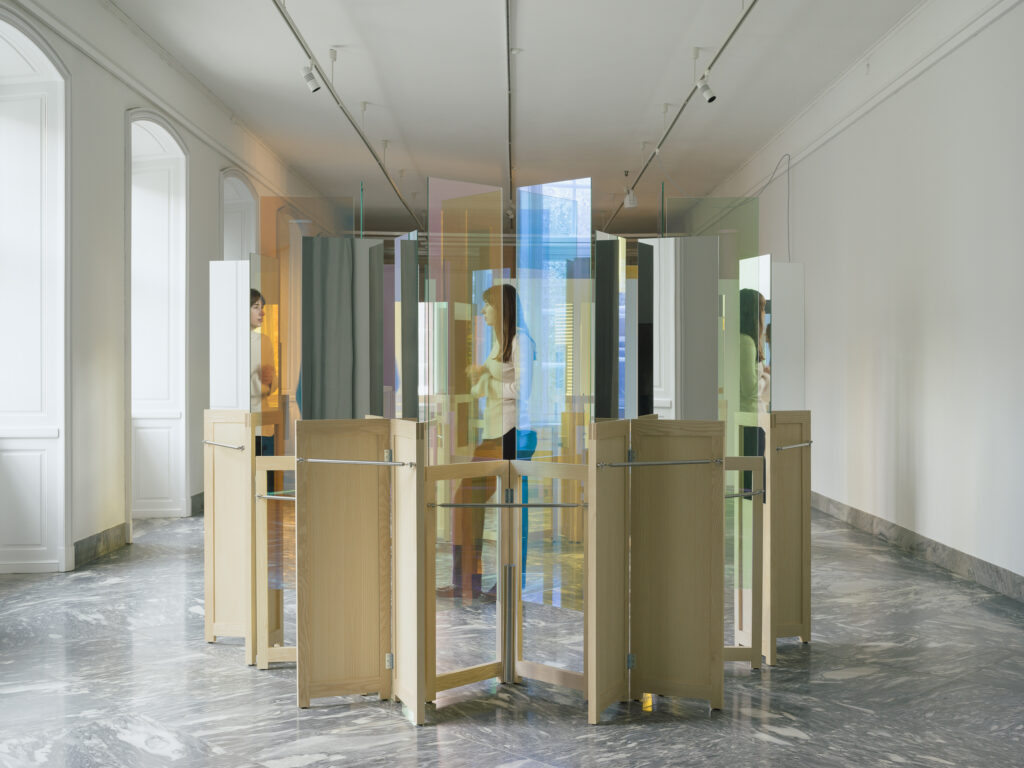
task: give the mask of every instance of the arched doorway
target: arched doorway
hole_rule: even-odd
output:
[[[69,570],[75,566],[67,517],[65,452],[67,427],[65,400],[67,345],[65,313],[66,259],[65,208],[66,78],[56,57],[44,50],[45,44],[8,11],[0,8],[0,176],[0,327],[5,329],[3,351],[7,374],[0,377],[0,497],[4,511],[0,515],[0,572],[31,572]]]
[[[186,156],[182,144],[158,116],[138,111],[130,118],[131,198],[131,518],[187,516],[190,512],[186,480],[185,413],[186,392],[185,315],[186,245]]]
[[[229,170],[222,173],[222,210],[223,260],[245,260],[258,251],[258,203],[256,194],[246,178],[239,171]]]

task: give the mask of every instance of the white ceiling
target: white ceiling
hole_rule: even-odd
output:
[[[624,170],[634,177],[642,165],[642,142],[654,146],[692,86],[693,47],[701,46],[700,68],[705,67],[751,0],[643,0],[629,4],[612,0],[511,0],[511,45],[522,51],[512,57],[512,136],[516,186],[587,176],[593,177],[594,226],[600,228],[622,199]],[[334,86],[379,153],[387,139],[386,165],[410,204],[425,222],[429,176],[507,187],[504,0],[287,0],[287,9],[324,69],[330,73],[329,48],[338,45]],[[921,0],[760,0],[708,77],[718,98],[712,105],[693,99],[638,187],[639,208],[621,210],[610,230],[616,232],[654,232],[662,181],[669,196],[702,196],[710,191],[777,133]],[[366,229],[405,231],[415,226],[370,155],[324,89],[310,95],[300,76],[306,57],[271,0],[115,0],[119,8],[221,99],[236,116],[324,195],[358,197],[360,180],[366,184]]]

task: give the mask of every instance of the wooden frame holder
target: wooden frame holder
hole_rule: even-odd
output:
[[[219,636],[241,637],[245,640],[246,664],[254,664],[253,561],[251,555],[253,536],[251,509],[253,482],[252,418],[248,410],[208,410],[204,413],[204,635],[207,642],[215,642]]]
[[[811,557],[810,526],[810,470],[811,420],[809,411],[776,411],[770,414],[770,427],[765,454],[768,494],[764,509],[764,533],[762,647],[766,663],[773,666],[776,662],[776,644],[779,637],[799,636],[805,644],[811,641],[810,561]]]

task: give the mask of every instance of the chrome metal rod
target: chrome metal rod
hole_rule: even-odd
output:
[[[514,597],[516,593],[516,566],[512,564],[506,564],[503,569],[503,575],[500,592],[502,601],[503,639],[504,639],[502,681],[508,683],[514,681],[514,672],[516,652],[515,636],[517,620],[517,613]]]
[[[747,493],[741,493],[725,494],[724,498],[728,499],[735,498],[752,498],[753,496],[765,494],[765,489],[760,489],[760,490],[745,492]]]
[[[245,449],[245,445],[234,445],[228,444],[212,441],[206,440],[202,440],[203,444],[212,446],[223,447],[235,450],[241,451]]]
[[[796,448],[808,447],[812,445],[813,441],[805,442],[783,446],[776,447],[776,451],[790,450]]]
[[[297,497],[293,496],[286,496],[270,494],[257,494],[256,497],[257,499],[278,500],[295,501]]]
[[[297,457],[296,462],[327,464],[354,465],[369,466],[391,466],[395,467],[402,466],[407,466],[414,467],[416,463],[412,462],[378,461],[368,460],[343,460],[321,459]]]
[[[588,504],[582,503],[429,503],[427,507],[446,508],[586,508]]]
[[[723,460],[719,458],[714,459],[692,460],[658,461],[640,461],[628,462],[598,463],[596,468],[613,467],[659,466],[692,465],[715,464],[722,464]]]

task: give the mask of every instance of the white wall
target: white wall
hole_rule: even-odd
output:
[[[317,191],[295,175],[192,77],[169,65],[127,22],[112,15],[117,11],[99,0],[0,0],[0,5],[26,22],[52,47],[69,71],[70,116],[69,191],[70,370],[65,380],[70,389],[70,478],[68,494],[73,542],[126,522],[126,452],[128,408],[128,332],[126,220],[126,111],[143,106],[167,116],[187,145],[189,157],[187,298],[187,457],[189,493],[202,491],[202,412],[208,401],[208,261],[222,257],[220,173],[226,167],[239,167],[251,176],[258,193],[321,198]]]
[[[925,4],[714,194],[743,194],[759,188],[782,153],[792,152],[792,259],[806,265],[806,398],[814,429],[813,490],[1019,574],[1024,574],[1024,524],[1018,486],[1024,353],[1021,344],[1024,223],[1020,195],[1024,155],[1019,126],[1024,122],[1020,77],[1024,69],[1024,8],[1017,2],[962,3],[938,0]],[[761,198],[761,248],[781,259],[786,258],[786,178],[768,188]]]

